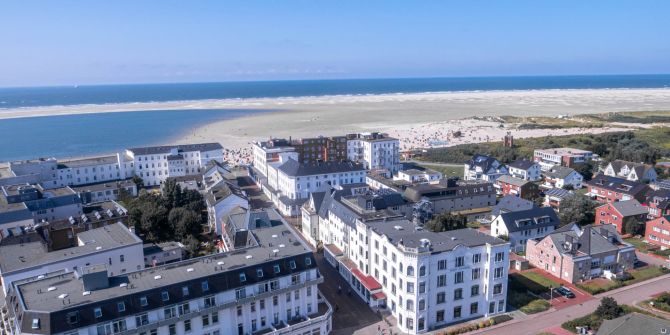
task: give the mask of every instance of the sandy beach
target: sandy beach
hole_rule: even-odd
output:
[[[174,143],[205,142],[219,142],[225,147],[230,149],[229,160],[239,163],[247,162],[249,157],[249,142],[275,137],[307,137],[336,135],[354,132],[382,131],[400,139],[402,149],[419,148],[491,141],[498,141],[509,130],[518,138],[551,135],[564,135],[585,132],[595,133],[625,130],[624,124],[620,127],[517,130],[513,124],[504,124],[502,128],[500,122],[472,119],[473,117],[518,116],[551,116],[630,111],[649,111],[670,110],[670,89],[582,89],[572,90],[487,91],[339,96],[183,101],[168,102],[38,107],[0,110],[0,119],[25,117],[155,110],[158,118],[161,110],[204,109],[247,109],[264,110],[268,112],[212,123],[190,131],[184,136],[175,136]],[[451,135],[459,130],[463,136],[456,138]]]

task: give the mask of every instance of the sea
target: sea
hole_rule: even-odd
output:
[[[187,100],[261,98],[339,95],[362,95],[462,91],[576,89],[663,88],[670,87],[670,75],[591,75],[585,76],[470,77],[434,78],[363,79],[236,82],[73,86],[0,88],[0,109],[76,105],[180,101]],[[180,110],[160,111],[160,118],[157,111],[138,111],[119,113],[100,113],[7,119],[0,120],[0,135],[4,142],[0,147],[0,162],[43,157],[75,157],[116,152],[128,147],[160,144],[193,131],[199,126],[212,122],[265,111],[259,110],[212,110]]]

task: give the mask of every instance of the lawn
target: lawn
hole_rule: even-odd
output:
[[[593,295],[597,294],[621,287],[644,281],[668,273],[668,270],[657,266],[647,266],[645,267],[628,271],[631,277],[626,280],[609,280],[602,278],[595,279],[584,283],[577,284],[577,286]]]
[[[463,165],[448,166],[440,165],[435,165],[428,163],[424,163],[422,162],[419,166],[437,171],[442,173],[444,178],[452,177],[456,177],[463,178],[464,169]]]
[[[643,253],[652,253],[661,256],[666,257],[670,256],[670,249],[666,250],[660,250],[660,248],[654,246],[647,243],[641,238],[628,238],[623,240],[633,245],[636,249]]]
[[[508,285],[508,303],[526,314],[532,314],[544,311],[550,309],[550,304],[546,300],[538,298],[528,292],[529,291],[537,295],[548,292],[550,285],[554,287],[558,286],[559,284],[536,273],[532,272],[526,272],[522,273],[515,273],[510,275]]]

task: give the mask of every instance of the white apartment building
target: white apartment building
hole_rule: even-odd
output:
[[[508,174],[508,168],[495,158],[490,156],[477,154],[470,160],[464,164],[464,180],[480,180],[494,183],[498,177]]]
[[[523,160],[518,160],[508,164],[508,173],[513,177],[529,181],[537,181],[541,179],[541,168],[539,164],[533,161]]]
[[[268,177],[268,164],[277,163],[283,156],[285,161],[289,156],[298,161],[298,153],[296,152],[294,147],[290,146],[288,141],[284,140],[270,140],[268,141],[257,141],[252,144],[253,166],[255,170],[261,177]]]
[[[124,155],[118,153],[115,155],[86,158],[73,160],[59,161],[58,166],[56,180],[59,187],[66,186],[81,185],[120,180],[132,177],[133,173],[133,167]]]
[[[282,159],[268,166],[267,184],[262,184],[263,189],[283,215],[295,216],[300,214],[300,207],[307,199],[311,193],[319,190],[328,189],[333,186],[365,182],[366,169],[361,164],[350,162],[324,162],[301,164],[292,158]]]
[[[134,174],[143,179],[145,185],[150,186],[160,185],[169,177],[175,177],[196,174],[200,173],[210,161],[215,160],[221,162],[223,161],[223,147],[218,143],[203,143],[199,144],[192,144],[135,148],[127,149],[125,153],[131,162],[134,170]]]
[[[421,170],[417,169],[409,169],[398,171],[397,174],[393,178],[393,180],[398,180],[405,181],[410,183],[433,182],[437,182],[441,180],[443,176],[440,172],[429,169],[425,169]]]
[[[533,160],[538,163],[543,171],[545,171],[556,165],[568,167],[572,167],[574,164],[583,163],[594,158],[594,154],[590,151],[572,148],[553,148],[551,149],[538,149],[534,150],[534,155]]]
[[[139,270],[144,268],[142,241],[121,223],[117,223],[79,233],[76,237],[77,245],[73,247],[59,250],[49,250],[46,242],[37,233],[12,237],[13,240],[22,240],[24,243],[12,243],[8,240],[3,242],[0,248],[0,274],[5,295],[12,286],[13,282],[40,276],[46,276],[52,273],[66,273],[80,270],[93,264],[106,264],[106,268],[110,275],[118,275]]]
[[[501,213],[494,218],[491,224],[490,235],[498,237],[507,236],[510,244],[511,250],[515,252],[525,251],[526,242],[533,239],[542,238],[554,231],[559,226],[560,221],[553,208],[549,207],[533,207],[529,209]]]
[[[506,311],[507,278],[509,263],[509,243],[502,240],[471,229],[465,229],[441,233],[435,233],[422,230],[406,219],[395,217],[385,209],[381,211],[357,211],[344,200],[345,194],[339,200],[335,197],[315,207],[306,204],[303,213],[303,225],[314,223],[314,215],[318,216],[319,239],[324,245],[324,254],[327,261],[338,268],[340,273],[351,286],[353,291],[374,308],[388,308],[396,319],[401,332],[412,334],[424,333],[451,324],[482,317],[489,317]],[[358,189],[352,187],[351,194],[360,193]]]
[[[174,335],[191,334],[214,335],[253,334],[324,335],[331,331],[332,306],[319,294],[317,285],[323,282],[312,253],[290,233],[285,233],[288,228],[284,225],[253,230],[250,237],[255,244],[245,249],[197,258],[125,274],[111,276],[99,265],[84,269],[78,274],[69,273],[15,284],[7,298],[9,311],[5,324],[9,334],[111,334]]]
[[[400,169],[399,140],[380,133],[364,133],[347,135],[347,156],[350,161],[362,163],[368,169],[372,170],[377,169],[386,169],[392,174],[397,173]]]

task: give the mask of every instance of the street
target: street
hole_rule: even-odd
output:
[[[510,321],[481,331],[472,332],[472,334],[520,335],[529,334],[535,335],[550,327],[559,326],[564,322],[590,313],[594,311],[600,303],[600,299],[604,297],[612,297],[620,304],[634,305],[639,302],[648,299],[653,295],[670,289],[670,285],[667,280],[670,280],[670,273],[662,276],[651,279],[647,281],[624,287],[608,292],[594,296],[596,298],[580,304],[557,310],[553,310],[528,316]]]

